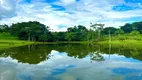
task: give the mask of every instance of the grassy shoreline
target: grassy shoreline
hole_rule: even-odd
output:
[[[3,49],[11,48],[12,47],[16,47],[28,45],[33,44],[60,44],[73,43],[77,43],[84,44],[89,43],[91,42],[85,41],[74,41],[76,42],[72,41],[60,42],[32,42],[20,40],[10,40],[4,39],[0,39],[0,50]]]
[[[108,41],[91,42],[85,41],[73,41],[59,42],[32,42],[20,40],[14,40],[0,39],[0,49],[10,48],[13,47],[17,47],[26,45],[35,44],[58,44],[62,43],[60,44],[73,43],[88,44],[89,43],[90,44],[94,44],[105,45],[103,46],[111,44],[113,47],[117,47],[132,48],[138,48],[142,49],[142,41],[132,40],[122,40],[124,41],[116,40],[110,42]]]
[[[138,49],[142,49],[142,41],[132,40],[125,40],[121,41],[119,40],[115,40],[110,42],[108,41],[103,41],[97,42],[97,44],[104,45],[112,45],[114,47],[119,47],[131,49],[138,48]]]
[[[0,49],[4,49],[13,47],[17,47],[31,44],[34,44],[36,42],[31,42],[19,40],[12,40],[0,39]]]
[[[31,44],[34,44],[34,42],[31,42],[22,40],[18,40],[18,38],[14,36],[10,35],[10,33],[0,33],[0,50],[3,49],[5,49],[13,47],[17,47]]]

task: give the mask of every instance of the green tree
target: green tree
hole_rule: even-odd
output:
[[[28,21],[30,22],[25,22],[14,24],[12,24],[11,28],[10,26],[11,33],[12,35],[17,36],[20,38],[18,39],[33,41],[40,41],[41,40],[40,37],[41,35],[45,35],[52,36],[50,34],[49,27],[44,25],[44,24],[39,23],[41,22],[33,21]]]
[[[94,31],[90,29],[88,33],[87,34],[87,39],[88,41],[92,41],[93,40],[95,35]]]
[[[134,30],[129,34],[131,35],[135,38],[133,39],[136,39],[136,36],[140,34],[140,32],[136,30]]]
[[[103,34],[108,35],[110,33],[111,34],[115,34],[115,33],[117,30],[117,28],[111,27],[107,27],[103,29]]]
[[[6,25],[0,25],[0,32],[9,32],[10,28],[9,29],[8,25],[4,24]]]
[[[69,33],[70,32],[87,32],[88,31],[86,27],[82,25],[77,25],[79,26],[70,27],[67,29]]]
[[[134,30],[136,30],[140,32],[141,34],[142,32],[142,26],[141,28],[142,24],[142,20],[141,22],[137,22],[131,23],[132,24],[127,23],[123,26],[121,26],[121,28],[125,33],[129,33],[133,31]]]
[[[70,27],[67,29],[68,31],[66,34],[66,38],[65,39],[69,41],[82,41],[87,40],[88,29],[84,26],[82,25],[77,25],[79,26]]]
[[[65,39],[66,35],[66,32],[52,32],[52,35],[54,39],[54,41],[66,41],[66,37]]]
[[[120,35],[124,34],[124,31],[121,29],[117,29],[119,30],[115,31],[115,34],[119,36],[117,37],[120,37]]]
[[[123,26],[121,26],[121,29],[126,33],[130,33],[133,29],[131,25],[132,24],[127,23]]]
[[[80,41],[80,39],[78,33],[74,32],[70,32],[66,34],[66,39],[69,41]]]
[[[39,39],[40,41],[45,42],[49,40],[49,39],[48,35],[44,34],[40,36]]]
[[[97,35],[98,33],[97,37],[99,37],[96,39],[100,40],[101,39],[101,35],[103,34],[101,34],[103,30],[104,24],[94,24],[90,23],[90,28],[96,32]]]

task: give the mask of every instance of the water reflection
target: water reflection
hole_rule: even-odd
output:
[[[0,80],[95,80],[93,79],[100,80],[141,80],[142,78],[142,61],[141,63],[142,58],[141,49],[127,49],[120,47],[122,48],[115,48],[114,49],[112,45],[107,45],[103,46],[101,45],[81,44],[52,44],[48,45],[32,45],[4,50],[0,50]]]
[[[69,57],[72,57],[80,59],[84,58],[88,56],[89,56],[91,61],[103,61],[106,59],[101,55],[105,54],[110,55],[115,54],[122,55],[128,58],[134,58],[132,59],[142,60],[142,54],[139,53],[142,53],[142,50],[139,50],[135,48],[136,49],[129,50],[131,49],[119,48],[112,48],[112,47],[110,44],[107,48],[107,46],[96,45],[80,44],[60,44],[52,45],[54,44],[50,44],[48,45],[32,45],[21,47],[8,49],[6,50],[1,50],[0,52],[0,56],[3,57],[7,57],[9,56],[13,58],[14,59],[18,60],[18,62],[33,64],[35,64],[40,63],[40,62],[50,58],[51,57],[53,56],[49,54],[52,52],[50,51],[55,50],[61,52],[66,52]]]

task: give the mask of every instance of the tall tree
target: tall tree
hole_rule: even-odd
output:
[[[81,25],[77,25],[79,26],[70,27],[66,30],[68,30],[68,33],[66,33],[66,39],[70,41],[80,41],[87,40],[87,36],[88,30],[85,26]]]
[[[131,35],[135,38],[133,39],[136,39],[136,36],[140,34],[140,32],[136,30],[134,30],[129,34]]]
[[[46,35],[50,36],[49,27],[44,25],[44,24],[39,23],[41,22],[33,21],[28,21],[30,22],[25,22],[14,24],[12,24],[11,28],[10,26],[11,32],[11,34],[17,36],[21,39],[24,40],[34,41],[38,41],[41,39],[39,39],[41,35]]]
[[[9,32],[10,29],[9,29],[8,25],[4,24],[6,25],[0,25],[0,32]]]
[[[133,29],[131,25],[132,24],[127,23],[123,26],[121,26],[121,29],[126,33],[130,33]]]
[[[121,34],[124,34],[124,31],[121,29],[117,29],[119,30],[115,31],[115,34],[118,35],[119,38]]]
[[[89,23],[92,25],[90,27],[98,34],[97,37],[98,35],[98,39],[99,41],[101,37],[101,33],[103,30],[104,24],[95,24]]]
[[[103,34],[108,35],[110,31],[110,34],[115,34],[115,33],[117,30],[117,28],[113,27],[107,27],[103,29]]]

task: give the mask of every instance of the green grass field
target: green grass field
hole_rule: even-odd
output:
[[[0,33],[0,49],[3,49],[13,47],[24,46],[25,45],[32,44],[35,42],[30,42],[26,41],[18,40],[18,38],[10,35],[9,33]]]
[[[114,40],[135,40],[142,41],[142,34],[136,35],[125,34],[123,35],[119,35],[121,36],[115,35],[111,35],[112,42]],[[103,36],[103,40],[105,41],[109,40],[109,36],[108,35],[104,35],[106,36]]]
[[[109,41],[109,37],[107,36],[104,37],[103,41],[99,41],[98,43],[103,45],[110,44],[114,46],[112,47],[119,47],[132,48],[137,48],[142,49],[142,35],[141,34],[139,35],[133,36],[126,34],[124,35],[118,36],[114,36],[114,34],[111,38],[111,42]]]

